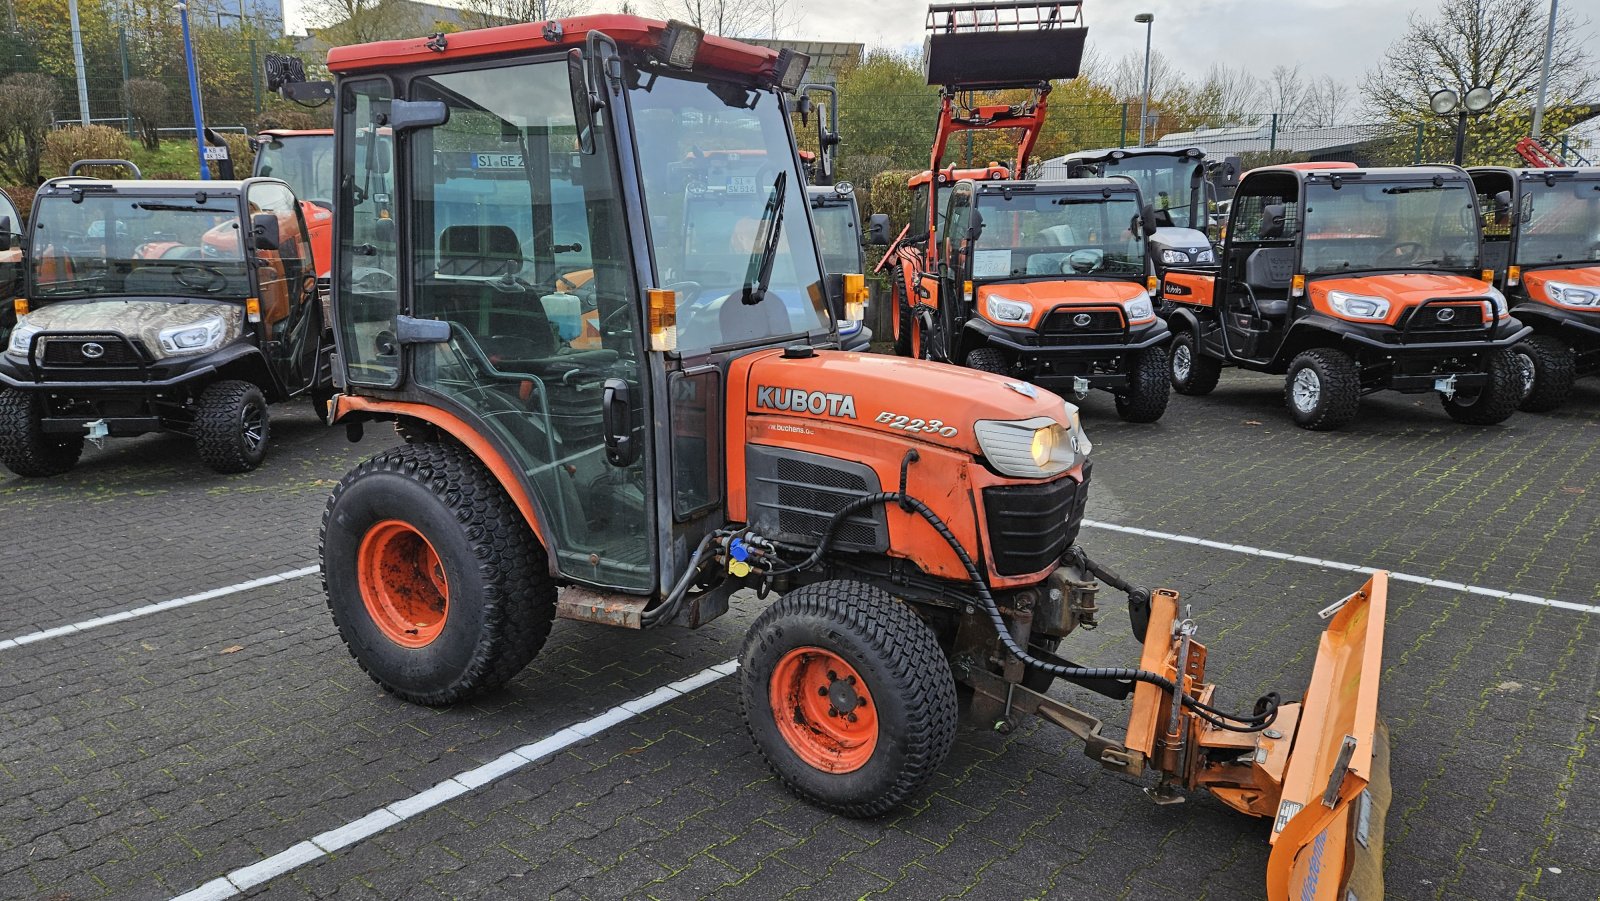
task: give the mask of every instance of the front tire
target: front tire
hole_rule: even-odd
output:
[[[909,357],[914,355],[912,340],[912,330],[915,326],[911,308],[906,295],[902,270],[897,266],[891,273],[891,291],[895,309],[894,332],[894,350],[897,355]]]
[[[1168,357],[1168,366],[1172,389],[1180,394],[1188,396],[1204,396],[1210,394],[1218,384],[1222,367],[1221,362],[1202,353],[1193,332],[1181,331],[1174,338]]]
[[[336,486],[323,515],[321,538],[322,574],[328,605],[346,647],[365,672],[384,689],[412,703],[438,705],[457,703],[500,687],[520,672],[545,644],[555,615],[556,589],[548,573],[545,554],[504,489],[475,457],[457,445],[420,443],[390,449],[363,462]]]
[[[1360,369],[1350,355],[1332,348],[1311,348],[1295,357],[1288,370],[1285,383],[1285,402],[1295,423],[1303,428],[1316,431],[1336,430],[1349,424],[1357,414],[1361,392]]]
[[[1128,362],[1128,386],[1115,395],[1116,410],[1123,420],[1135,423],[1150,423],[1159,420],[1167,407],[1170,395],[1169,359],[1166,350],[1160,347],[1151,347],[1130,355]]]
[[[266,401],[259,387],[243,380],[228,380],[215,383],[205,388],[200,396],[193,426],[193,433],[198,453],[203,463],[216,472],[227,474],[248,472],[259,467],[265,458],[270,435],[270,422]]]
[[[13,389],[0,390],[0,463],[18,476],[33,478],[59,475],[70,471],[80,459],[85,439],[81,434],[48,435],[42,430],[43,400],[38,395]]]
[[[1480,390],[1470,396],[1460,392],[1449,398],[1441,397],[1442,405],[1449,416],[1458,422],[1471,425],[1493,425],[1504,421],[1514,414],[1522,401],[1524,384],[1514,353],[1511,348],[1491,353],[1488,358],[1488,380]]]
[[[1559,338],[1547,335],[1533,335],[1512,349],[1518,360],[1519,374],[1532,379],[1532,383],[1523,392],[1519,410],[1531,412],[1546,412],[1556,409],[1566,403],[1573,391],[1576,379],[1576,361],[1571,347]]]
[[[958,716],[956,688],[951,670],[934,634],[910,608],[875,587],[852,581],[830,581],[808,585],[791,592],[763,612],[749,632],[740,658],[742,709],[754,742],[779,778],[797,795],[821,807],[850,817],[871,817],[889,811],[915,793],[940,766],[954,742]]]
[[[1003,375],[1009,374],[1010,368],[1007,359],[1001,351],[992,347],[981,347],[974,349],[967,354],[965,362],[966,367],[979,371]]]

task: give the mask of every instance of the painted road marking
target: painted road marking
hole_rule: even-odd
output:
[[[289,581],[318,573],[319,567],[310,566],[141,607],[129,609],[83,621],[18,636],[0,641],[0,652],[61,636],[81,633],[103,626],[147,616],[262,587]]]
[[[737,671],[737,660],[728,660],[627,702],[531,744],[514,749],[489,762],[445,780],[428,789],[298,843],[260,861],[232,871],[173,899],[173,901],[224,901],[276,877],[316,861],[417,816],[652,709],[726,677]]]
[[[1085,519],[1082,524],[1088,527],[1206,547],[1214,549],[1369,575],[1378,572],[1378,568],[1274,551],[1242,545]],[[1389,570],[1390,579],[1483,596],[1600,615],[1600,606],[1578,603],[1436,579]]]

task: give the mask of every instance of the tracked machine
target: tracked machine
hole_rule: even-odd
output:
[[[1296,704],[1269,695],[1236,714],[1205,679],[1206,651],[1175,593],[1139,589],[1097,565],[1075,544],[1090,476],[1090,445],[1072,404],[1018,379],[930,362],[833,350],[844,309],[830,309],[784,96],[800,86],[806,58],[703,34],[685,23],[600,15],[336,49],[338,174],[334,296],[343,385],[334,413],[352,434],[392,421],[406,443],[361,462],[332,493],[320,540],[329,605],[343,642],[383,688],[417,704],[456,704],[507,683],[541,648],[556,616],[628,629],[699,628],[730,608],[776,595],[752,626],[739,659],[742,713],[759,748],[783,783],[812,803],[851,816],[876,816],[911,798],[947,756],[958,726],[958,682],[971,689],[971,713],[990,726],[1035,713],[1081,737],[1091,759],[1122,775],[1152,774],[1161,801],[1202,787],[1237,809],[1272,821],[1269,897],[1366,898],[1381,844],[1386,744],[1376,720],[1386,582],[1381,574],[1329,609],[1308,693]],[[1130,620],[1145,649],[1136,667],[1084,668],[1057,654],[1062,639],[1102,621],[1097,578],[1130,592]],[[359,146],[377,126],[394,129],[396,181],[409,193],[392,232],[369,239],[356,230]],[[551,321],[566,305],[542,300],[577,268],[591,270],[599,336],[588,346],[564,341]],[[671,237],[696,224],[689,186],[719,190],[732,209],[728,245],[685,255]],[[503,140],[523,177],[483,182],[451,165],[443,149]],[[1133,703],[1125,736],[1047,692],[1055,679]],[[765,151],[756,180],[683,164],[730,149]],[[555,236],[555,182],[581,191],[581,240]],[[845,307],[860,297],[860,274],[846,273]],[[388,281],[356,276],[376,266],[394,274]],[[493,197],[474,222],[470,200]]]

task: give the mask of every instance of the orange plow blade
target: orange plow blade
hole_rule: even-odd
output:
[[[1338,608],[1320,640],[1311,682],[1305,695],[1288,761],[1273,827],[1267,877],[1268,901],[1377,901],[1382,898],[1383,824],[1390,800],[1388,734],[1379,721],[1377,708],[1388,582],[1387,573],[1379,572]]]

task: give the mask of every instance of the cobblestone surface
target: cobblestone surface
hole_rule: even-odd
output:
[[[339,645],[314,575],[0,652],[0,899],[164,898],[185,891],[736,654],[760,604],[748,598],[706,629],[645,635],[559,621],[546,649],[506,691],[471,706],[437,711],[395,702],[364,677]],[[795,800],[769,774],[743,728],[734,675],[251,891],[250,897],[423,898],[1260,898],[1267,828],[1201,795],[1176,808],[1151,805],[1135,782],[1106,774],[1058,729],[1029,722],[1007,736],[968,725],[932,786],[902,811],[865,823],[830,816]],[[1278,379],[1231,374],[1209,399],[1177,398],[1159,425],[1123,426],[1102,397],[1085,404],[1097,457],[1090,518],[1583,603],[1599,603],[1600,388],[1589,382],[1569,410],[1478,430],[1451,423],[1434,400],[1375,395],[1347,433],[1307,434],[1287,422]],[[1392,728],[1394,796],[1385,851],[1390,899],[1600,899],[1600,616],[1398,582],[1392,587],[1381,710]],[[292,409],[275,420],[277,446],[264,469],[241,478],[211,475],[178,438],[110,442],[61,480],[0,482],[0,569],[9,590],[7,637],[314,564],[316,520],[333,481],[388,440],[378,428],[359,446]],[[1320,609],[1361,582],[1347,572],[1089,528],[1082,539],[1097,557],[1147,583],[1172,586],[1193,603],[1225,701],[1242,702],[1274,687],[1297,693],[1309,675]],[[1066,653],[1084,663],[1129,664],[1137,651],[1112,597],[1101,629],[1071,637]],[[1052,691],[1116,725],[1127,713],[1122,704],[1059,685]]]

